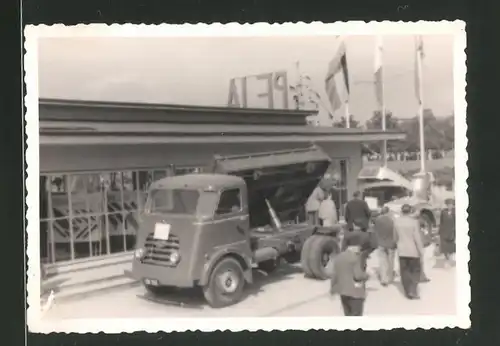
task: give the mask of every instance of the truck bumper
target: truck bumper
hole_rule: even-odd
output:
[[[178,267],[170,267],[148,264],[144,264],[139,261],[134,259],[132,266],[132,270],[130,273],[133,279],[143,282],[148,281],[153,281],[159,285],[164,286],[169,286],[183,288],[190,288],[195,286],[195,280],[186,273],[188,272]]]

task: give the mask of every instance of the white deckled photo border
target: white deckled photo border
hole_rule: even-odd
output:
[[[273,24],[264,23],[248,24],[229,23],[169,25],[99,24],[68,26],[62,24],[31,26],[25,28],[25,45],[26,53],[24,58],[26,91],[25,102],[27,111],[25,116],[27,140],[26,152],[27,172],[26,186],[27,222],[26,227],[28,266],[27,277],[28,326],[31,332],[126,333],[140,331],[152,332],[165,331],[204,331],[227,330],[235,331],[308,330],[385,330],[398,328],[413,329],[424,329],[453,327],[470,328],[470,293],[468,215],[467,179],[468,175],[467,159],[466,88],[466,40],[465,23],[461,21],[419,22],[410,23],[385,21],[381,22],[347,22],[327,24],[321,22]],[[342,317],[320,317],[276,318],[272,317],[224,318],[175,318],[149,319],[99,319],[44,321],[41,314],[40,299],[39,198],[39,180],[38,53],[38,39],[42,37],[78,37],[101,36],[105,37],[214,36],[271,36],[350,35],[399,34],[454,34],[454,92],[455,124],[455,182],[457,234],[456,267],[457,312],[455,316],[368,316],[356,318]]]

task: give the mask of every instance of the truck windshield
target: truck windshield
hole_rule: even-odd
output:
[[[149,196],[148,200],[147,212],[152,213],[163,213],[182,214],[195,215],[197,211],[198,201],[200,197],[200,193],[196,190],[178,189],[159,189],[157,190],[152,190]]]

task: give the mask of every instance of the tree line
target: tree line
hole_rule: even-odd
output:
[[[433,113],[431,109],[424,109],[424,131],[426,150],[442,150],[446,151],[454,149],[454,118],[453,114],[445,117],[436,117]],[[407,118],[403,119],[395,117],[391,111],[386,111],[386,129],[389,130],[401,131],[406,133],[406,139],[401,141],[389,141],[387,145],[389,152],[415,152],[419,151],[419,117]],[[382,129],[382,111],[375,111],[372,116],[365,124],[366,129]],[[333,127],[346,128],[346,118],[342,117],[333,123]],[[368,145],[369,149],[380,154],[381,143],[374,142]],[[356,120],[351,114],[350,121],[350,128],[361,128],[360,122]]]

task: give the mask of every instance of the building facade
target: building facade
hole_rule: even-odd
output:
[[[306,118],[310,112],[275,110],[182,106],[78,101],[40,100],[40,249],[43,262],[53,265],[85,261],[91,258],[105,258],[114,254],[132,251],[135,245],[135,235],[139,226],[149,184],[166,176],[200,172],[210,163],[215,155],[245,154],[307,147],[316,143],[333,159],[329,172],[337,182],[336,203],[342,215],[342,207],[357,187],[357,175],[362,167],[361,147],[363,142],[377,141],[385,139],[404,139],[401,133],[313,127],[306,125]]]

